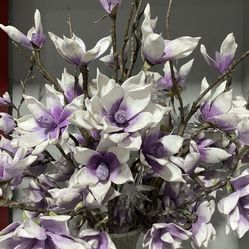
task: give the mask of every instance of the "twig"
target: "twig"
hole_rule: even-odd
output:
[[[89,73],[87,65],[84,65],[80,67],[80,72],[82,73],[83,77],[83,92],[86,98],[87,96],[89,99],[88,87],[88,75]]]
[[[169,41],[170,37],[170,19],[171,13],[173,2],[173,0],[169,0],[169,1],[166,17],[166,37]]]
[[[70,6],[68,9],[68,19],[67,23],[69,27],[69,33],[72,38],[73,36],[73,26],[72,22],[71,13]]]
[[[132,1],[131,8],[130,12],[126,29],[124,38],[123,45],[121,50],[120,67],[120,82],[122,83],[124,78],[125,68],[124,56],[126,47],[128,43],[129,39],[129,32],[131,24],[132,19],[134,12],[135,5]]]
[[[19,106],[17,108],[17,118],[20,118],[21,114],[20,116],[20,109],[24,101],[24,97],[23,95],[25,94],[26,88],[26,84],[31,77],[32,75],[34,66],[32,64],[27,75],[23,81],[21,81],[22,89],[22,97],[20,101]]]
[[[202,98],[213,88],[219,83],[231,74],[240,63],[248,56],[249,56],[249,51],[246,51],[241,57],[231,65],[230,69],[220,76],[201,94],[200,95],[193,103],[190,111],[185,119],[184,123],[181,124],[178,133],[178,135],[183,136],[184,132],[189,121],[199,108],[199,106],[198,105]]]
[[[113,50],[114,62],[114,75],[115,73],[114,77],[117,82],[118,78],[118,60],[117,43],[117,29],[116,25],[117,27],[116,20],[117,16],[115,13],[114,15],[110,15],[112,22],[112,29],[111,33],[112,41]]]
[[[140,0],[139,4],[138,4],[135,16],[132,27],[131,45],[131,54],[130,65],[127,74],[126,78],[129,78],[131,75],[135,65],[140,47],[141,45],[141,40],[137,38],[136,33],[142,13],[140,13],[143,4],[143,0]],[[135,44],[135,38],[136,40],[136,47]]]

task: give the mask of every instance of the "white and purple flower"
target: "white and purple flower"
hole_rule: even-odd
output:
[[[112,13],[112,12],[115,7],[120,8],[123,0],[99,0],[102,6],[105,10],[108,13]]]
[[[17,29],[14,27],[9,25],[7,26],[0,24],[0,28],[7,33],[10,38],[14,41],[31,50],[35,48],[41,48],[43,45],[45,41],[46,37],[43,31],[43,27],[41,21],[41,16],[39,10],[35,10],[34,18],[35,26],[30,29],[27,34],[28,35],[25,35]]]
[[[82,95],[76,98],[70,103],[66,105],[65,104],[64,96],[52,87],[46,84],[46,102],[47,108],[33,97],[25,95],[25,102],[27,107],[31,113],[31,115],[26,115],[16,121],[18,125],[17,130],[21,135],[17,138],[15,142],[20,146],[24,146],[29,148],[36,147],[33,153],[39,153],[43,151],[46,147],[49,144],[58,142],[60,137],[68,137],[68,133],[67,129],[69,124],[69,120],[73,113],[77,110],[83,107],[83,97]]]
[[[49,35],[55,46],[57,50],[62,57],[69,62],[78,66],[85,66],[87,65],[94,60],[98,59],[103,53],[107,50],[111,43],[111,38],[110,36],[102,38],[102,39],[98,41],[96,45],[92,49],[87,51],[86,48],[85,44],[80,38],[75,35],[74,34],[72,38],[68,38],[64,36],[63,39],[62,39],[56,35],[50,32],[49,31]]]
[[[234,59],[235,54],[238,46],[235,40],[233,33],[229,33],[221,45],[220,50],[220,52],[216,52],[215,55],[215,59],[213,59],[207,54],[206,47],[203,45],[201,45],[201,49],[200,50],[206,62],[210,65],[211,65],[222,74],[226,72],[229,68]]]
[[[176,249],[181,248],[181,244],[183,240],[187,240],[191,237],[191,232],[186,230],[175,224],[171,223],[155,223],[149,231],[145,234],[143,242],[143,247],[149,246],[147,247],[150,249],[161,249],[165,248]]]
[[[233,90],[225,91],[226,86],[226,82],[222,82],[213,94],[212,97],[210,90],[202,100],[199,114],[200,118],[203,122],[210,123],[216,126],[222,130],[234,130],[243,117],[248,116],[249,112],[246,108],[236,107],[233,106],[233,95]],[[202,88],[201,93],[205,91],[209,86],[209,85],[205,77],[202,82]]]
[[[160,128],[161,127],[157,126],[152,129],[149,133],[143,140],[140,154],[141,162],[151,168],[155,173],[161,177],[166,181],[171,182],[184,182],[182,175],[181,169],[171,162],[171,157],[178,153],[182,146],[185,138],[175,135],[165,135],[160,132]]]
[[[88,230],[84,230],[79,233],[79,238],[86,242],[90,249],[116,249],[116,247],[107,233],[103,231],[97,231],[90,229],[86,229]]]
[[[0,131],[4,133],[4,134],[8,134],[13,131],[16,126],[16,122],[14,120],[12,116],[6,113],[1,113],[0,111]]]
[[[198,207],[196,212],[197,216],[197,219],[195,223],[193,223],[191,231],[192,231],[192,235],[191,237],[195,245],[199,248],[203,245],[203,246],[207,247],[210,240],[210,239],[214,239],[216,235],[216,231],[211,223],[211,219],[213,214],[215,210],[215,204],[213,200],[211,201],[203,201]]]
[[[229,195],[221,200],[218,205],[219,211],[224,214],[228,216],[228,221],[227,232],[229,232],[230,228],[237,233],[238,238],[242,238],[249,229],[249,169],[246,169],[242,174],[235,178],[230,181],[233,188],[234,192]]]
[[[100,73],[98,73],[97,80],[97,94],[90,99],[86,99],[85,103],[87,110],[85,111],[77,111],[71,119],[73,123],[90,130],[102,130],[108,137],[110,139],[121,147],[125,147],[134,150],[139,150],[141,143],[141,138],[138,132],[139,131],[146,127],[152,126],[160,122],[167,110],[171,108],[166,108],[156,104],[151,104],[151,93],[150,93],[152,85],[145,84],[145,75],[143,71],[137,75],[126,80],[121,86],[111,79]]]
[[[74,239],[71,235],[68,226],[68,222],[71,217],[69,216],[42,216],[39,220],[39,225],[33,220],[29,219],[21,223],[17,222],[13,223],[0,232],[0,247],[7,249],[16,249],[20,248],[25,249],[45,249],[49,248],[54,249],[60,248],[61,249],[86,249],[84,241],[79,242]]]

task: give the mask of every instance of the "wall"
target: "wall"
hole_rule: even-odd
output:
[[[230,32],[234,32],[238,45],[239,43],[238,56],[245,49],[249,47],[249,37],[246,33],[249,27],[249,19],[246,14],[249,9],[249,2],[245,0],[175,0],[174,9],[171,25],[172,36],[175,37],[184,35],[201,36],[202,40],[201,42],[207,45],[208,51],[213,52],[218,49],[225,36]],[[101,23],[95,24],[94,21],[100,18],[104,13],[97,0],[42,0],[28,0],[22,1],[14,0],[10,0],[10,23],[24,31],[28,30],[33,22],[32,17],[36,7],[41,11],[45,30],[53,32],[58,35],[68,35],[67,16],[67,8],[70,7],[72,13],[74,33],[85,41],[88,48],[92,47],[100,38],[109,34],[110,30],[110,23],[108,19],[103,20]],[[216,78],[216,73],[206,65],[198,50],[193,54],[196,58],[192,73],[187,83],[188,89],[185,93],[184,100],[187,101],[193,100],[199,94],[201,81],[204,76],[208,76],[209,82]],[[18,87],[20,80],[25,78],[28,68],[28,64],[15,49],[11,46],[9,55],[10,59],[9,63],[10,69],[9,75],[13,88],[14,99],[18,100],[20,96],[20,88]],[[246,249],[246,238],[239,243],[234,239],[233,235],[224,236],[224,221],[220,216],[216,215],[214,221],[218,228],[217,240],[211,244],[209,248],[230,249]],[[55,75],[59,78],[65,64],[69,69],[71,66],[65,63],[54,48],[52,42],[48,39],[43,51],[42,56],[47,68]],[[249,64],[245,63],[236,73],[234,79],[234,87],[239,95],[243,85],[243,93],[246,93],[249,76],[248,72]],[[152,16],[159,15],[158,31],[163,33],[165,23],[164,16],[167,9],[165,0],[150,0],[152,7]],[[34,81],[29,85],[28,94],[36,94],[38,87],[38,83],[45,82],[38,74]],[[130,0],[126,0],[122,10],[122,16],[128,16],[129,7]],[[126,21],[125,17],[121,17],[118,21],[122,28]],[[97,68],[91,67],[91,76],[94,77]],[[104,69],[99,65],[103,72],[109,73],[108,70]],[[121,28],[120,36],[125,31]],[[18,214],[14,217],[18,218]]]

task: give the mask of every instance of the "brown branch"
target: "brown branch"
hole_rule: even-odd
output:
[[[72,38],[73,36],[73,26],[72,22],[71,11],[69,7],[68,10],[68,19],[67,23],[69,27],[69,33]]]
[[[170,19],[171,13],[173,2],[173,0],[169,0],[169,1],[166,17],[166,37],[169,41],[170,37]]]
[[[111,33],[112,41],[113,52],[114,62],[114,75],[115,73],[114,77],[117,82],[118,78],[118,60],[117,43],[117,22],[116,24],[117,15],[115,14],[111,15],[110,15],[112,22],[112,29]]]
[[[125,68],[124,56],[126,47],[128,43],[129,39],[129,32],[133,15],[134,13],[134,9],[135,5],[132,1],[131,8],[130,12],[126,29],[124,38],[123,45],[121,50],[120,67],[120,82],[122,83],[124,78]]]
[[[131,54],[130,65],[127,74],[126,78],[129,78],[131,75],[135,65],[141,44],[141,40],[137,37],[136,33],[140,20],[142,13],[140,13],[142,8],[143,2],[145,0],[140,0],[140,1],[137,8],[133,23],[132,28],[131,45]],[[136,47],[135,44],[135,39],[136,41]]]
[[[89,99],[88,86],[88,77],[89,73],[87,65],[82,66],[80,68],[80,72],[82,73],[83,77],[83,92],[86,98],[88,97]]]

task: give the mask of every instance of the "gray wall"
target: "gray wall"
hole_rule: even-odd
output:
[[[238,45],[239,43],[238,56],[243,51],[249,48],[249,18],[247,14],[249,10],[249,1],[245,0],[175,0],[174,9],[171,25],[172,38],[184,35],[198,36],[202,37],[202,43],[206,44],[208,51],[213,52],[218,49],[225,36],[230,32],[234,32]],[[10,0],[10,23],[24,31],[28,31],[33,22],[33,14],[35,9],[39,9],[42,15],[44,30],[53,32],[58,35],[68,35],[68,27],[66,23],[67,17],[67,7],[71,8],[73,23],[73,27],[75,34],[83,39],[89,49],[101,38],[109,34],[110,30],[110,22],[107,18],[100,23],[96,24],[93,22],[105,14],[97,0],[27,0],[23,1],[17,0]],[[208,76],[208,80],[212,81],[216,77],[216,73],[206,65],[198,50],[194,54],[196,59],[193,70],[187,83],[189,87],[184,96],[185,101],[193,100],[199,94],[201,81],[204,76]],[[20,99],[20,88],[18,87],[20,80],[25,78],[28,68],[28,64],[14,48],[10,45],[10,70],[9,75],[15,100]],[[231,233],[229,236],[224,235],[225,226],[224,219],[217,215],[213,218],[218,232],[216,241],[211,243],[209,248],[230,249],[247,249],[246,241],[248,241],[249,237],[245,238],[239,243]],[[65,63],[54,48],[52,42],[48,39],[43,51],[42,56],[47,68],[56,76],[60,78],[63,67],[72,68],[69,64]],[[234,79],[234,87],[239,95],[242,88],[244,94],[247,94],[248,88],[249,72],[248,74],[249,63],[244,63],[236,73]],[[158,32],[164,32],[165,16],[167,8],[167,1],[163,0],[150,0],[152,8],[152,16],[159,15]],[[118,21],[121,28],[119,35],[123,34],[129,7],[130,0],[124,0],[124,5],[122,9],[122,16]],[[38,74],[34,81],[29,84],[28,93],[36,95],[38,88],[38,84],[44,81]],[[95,77],[96,67],[95,65],[91,67],[91,76]],[[103,68],[101,64],[98,64],[103,72],[109,73],[108,69]],[[15,219],[20,219],[19,214],[15,213]],[[120,39],[118,44],[122,44]]]

